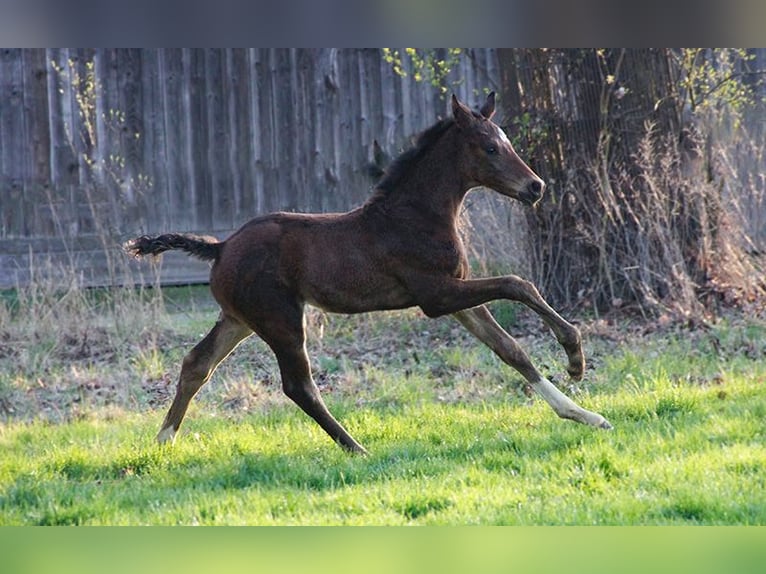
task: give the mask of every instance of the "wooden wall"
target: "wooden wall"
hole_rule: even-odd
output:
[[[377,49],[2,49],[0,58],[0,288],[29,282],[36,272],[50,265],[77,269],[86,285],[133,280],[118,248],[121,241],[136,234],[175,230],[224,236],[255,215],[276,210],[327,211],[345,210],[366,200],[372,185],[366,171],[374,138],[393,154],[405,147],[410,137],[447,113],[447,100],[437,87],[396,74]],[[497,68],[495,51],[475,48],[464,52],[449,77],[450,89],[475,106],[487,89],[496,89]],[[207,267],[175,253],[165,258],[164,283],[205,280]]]

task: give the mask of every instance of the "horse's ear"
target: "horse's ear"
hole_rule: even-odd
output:
[[[473,119],[471,111],[455,97],[454,93],[451,99],[453,116],[458,126],[462,128],[468,127],[471,123]]]
[[[495,92],[493,91],[488,94],[486,101],[480,110],[482,116],[487,119],[491,119],[495,112]]]
[[[386,168],[390,163],[390,157],[385,151],[379,143],[377,139],[374,139],[372,144],[371,151],[372,158],[367,165],[367,172],[373,181],[377,182],[385,173]]]

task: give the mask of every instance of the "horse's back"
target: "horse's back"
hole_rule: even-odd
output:
[[[300,303],[306,302],[329,311],[347,313],[407,307],[413,303],[385,261],[386,255],[378,236],[370,230],[361,210],[340,214],[321,214],[275,213],[255,218],[244,225],[224,242],[221,254],[211,273],[211,288],[221,306],[266,305],[275,297],[291,298]]]

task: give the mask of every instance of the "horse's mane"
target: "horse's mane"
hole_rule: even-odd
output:
[[[455,123],[452,117],[441,120],[420,134],[417,139],[413,147],[399,155],[385,170],[383,175],[376,187],[380,192],[387,192],[398,186],[412,166],[420,160],[430,148],[434,146],[444,133]]]

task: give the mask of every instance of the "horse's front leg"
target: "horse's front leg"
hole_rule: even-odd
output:
[[[469,331],[490,348],[507,364],[511,366],[522,374],[534,390],[543,397],[559,417],[604,429],[611,429],[612,425],[600,414],[586,410],[574,402],[538,372],[522,348],[494,319],[487,308],[482,306],[455,312],[454,317]]]
[[[562,346],[567,354],[569,363],[567,369],[568,373],[573,380],[582,380],[585,368],[585,361],[582,346],[582,339],[579,329],[560,316],[543,298],[533,283],[516,276],[509,276],[505,278],[509,283],[514,293],[514,298],[537,313],[553,332],[557,340]]]
[[[567,373],[575,380],[580,380],[584,374],[585,363],[580,332],[577,328],[562,317],[546,302],[532,283],[517,276],[510,276],[467,280],[422,277],[418,285],[421,301],[419,305],[428,316],[440,316],[475,307],[496,299],[505,299],[519,301],[537,313],[553,332],[557,340],[563,347],[568,357]]]

